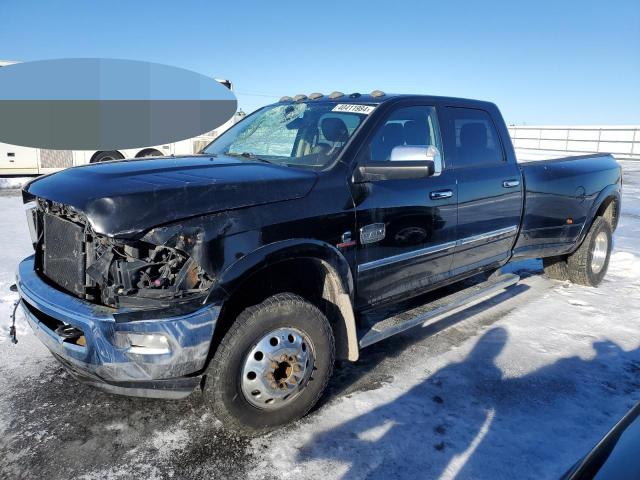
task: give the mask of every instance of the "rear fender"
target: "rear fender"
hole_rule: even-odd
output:
[[[597,216],[598,212],[603,204],[611,199],[617,202],[618,207],[619,209],[621,205],[620,184],[613,184],[607,186],[600,192],[591,206],[582,230],[575,245],[574,251],[581,245],[590,229]],[[614,224],[613,229],[616,228]]]

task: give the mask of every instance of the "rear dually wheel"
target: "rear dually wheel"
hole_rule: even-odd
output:
[[[545,274],[550,278],[558,280],[569,280],[574,283],[587,286],[597,287],[602,281],[607,272],[612,248],[612,233],[610,224],[601,217],[597,217],[579,248],[571,254],[566,256],[544,258],[543,262]]]
[[[593,223],[588,233],[580,247],[572,254],[568,256],[567,263],[569,277],[572,282],[583,285],[596,287],[601,283],[607,271],[609,263],[612,247],[612,234],[610,225],[601,217],[597,217]]]

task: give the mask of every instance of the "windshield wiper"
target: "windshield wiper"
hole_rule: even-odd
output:
[[[250,152],[235,153],[227,152],[226,155],[234,157],[241,157],[260,161],[266,163],[274,163],[274,162],[258,156]]]

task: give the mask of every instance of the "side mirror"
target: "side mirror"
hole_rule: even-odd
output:
[[[433,145],[403,145],[394,147],[391,152],[390,161],[434,161],[435,171],[434,175],[439,175],[442,170],[442,158],[439,149]]]
[[[353,183],[361,183],[388,180],[425,178],[433,175],[435,171],[434,161],[418,161],[396,162],[386,161],[372,162],[361,164],[356,168],[353,178]]]
[[[400,179],[412,179],[423,178],[440,174],[442,170],[442,162],[440,153],[437,148],[431,145],[427,146],[415,146],[404,145],[397,146],[392,149],[389,161],[377,161],[364,163],[359,165],[354,173],[353,182],[358,183]]]

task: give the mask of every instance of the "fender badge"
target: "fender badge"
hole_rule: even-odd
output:
[[[367,244],[374,243],[380,241],[385,238],[386,232],[384,223],[375,223],[373,224],[367,225],[360,228],[360,241],[362,245]]]

